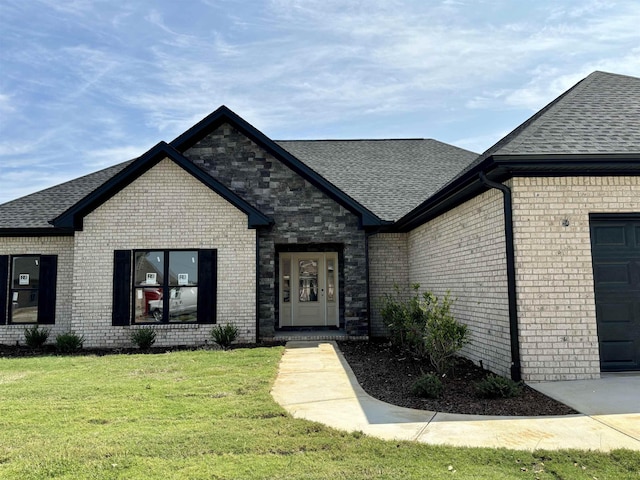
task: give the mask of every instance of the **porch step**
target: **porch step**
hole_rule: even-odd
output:
[[[308,331],[283,331],[275,332],[274,336],[269,338],[263,338],[262,340],[266,342],[272,341],[276,342],[291,341],[364,341],[368,341],[369,339],[368,335],[349,335],[343,330],[310,330]]]

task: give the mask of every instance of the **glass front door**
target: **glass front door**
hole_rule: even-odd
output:
[[[310,252],[306,253],[280,253],[280,294],[279,298],[280,312],[279,327],[292,326],[338,326],[338,311],[337,252]]]

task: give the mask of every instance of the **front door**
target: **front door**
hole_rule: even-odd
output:
[[[339,326],[338,310],[339,306],[338,295],[338,256],[336,252],[288,252],[280,254],[280,292],[279,305],[280,319],[279,323],[280,327],[295,326]]]

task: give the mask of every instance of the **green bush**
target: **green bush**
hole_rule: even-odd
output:
[[[82,349],[84,341],[84,337],[76,334],[72,332],[57,335],[56,340],[56,349],[62,353],[73,353],[78,351]]]
[[[24,332],[25,340],[26,345],[32,348],[41,348],[46,342],[50,334],[50,330],[45,328],[39,329],[38,325],[33,326],[25,328]]]
[[[132,342],[136,344],[140,349],[144,350],[148,350],[155,343],[156,339],[156,333],[154,328],[149,326],[136,329],[131,332],[131,338]]]
[[[425,292],[423,298],[427,311],[427,318],[424,337],[425,348],[429,355],[430,363],[437,373],[441,375],[449,372],[453,365],[454,357],[464,345],[469,342],[467,326],[456,321],[450,311],[452,303],[448,292],[441,301],[436,296],[429,292]]]
[[[481,398],[493,399],[500,398],[512,398],[520,395],[522,390],[521,384],[510,379],[492,374],[488,376],[484,379],[476,383],[475,388],[477,396]]]
[[[411,286],[414,293],[402,292],[398,286],[394,284],[395,295],[387,294],[379,301],[380,312],[384,322],[390,333],[390,338],[393,344],[417,357],[422,358],[426,357],[423,338],[426,321],[426,313],[421,301],[418,283]]]
[[[421,375],[421,377],[411,386],[411,392],[417,396],[435,399],[440,397],[443,391],[443,385],[440,377],[432,373]]]
[[[239,330],[232,322],[223,326],[217,324],[211,331],[211,336],[213,341],[220,346],[224,350],[228,349],[234,341],[238,338],[239,334]]]
[[[418,358],[429,358],[431,364],[438,374],[448,373],[453,363],[453,356],[469,341],[467,327],[456,321],[450,311],[453,302],[448,294],[441,300],[431,292],[419,293],[420,284],[412,285],[413,294],[404,293],[395,285],[395,295],[385,295],[379,303],[382,317],[389,331],[393,343]]]

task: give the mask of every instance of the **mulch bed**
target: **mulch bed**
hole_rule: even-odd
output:
[[[441,412],[466,414],[516,416],[564,415],[579,413],[571,408],[536,391],[525,385],[520,396],[506,399],[481,399],[476,396],[473,385],[491,373],[465,359],[457,358],[454,373],[443,378],[444,392],[440,399],[429,399],[416,396],[411,393],[411,386],[422,374],[430,371],[429,363],[413,358],[391,346],[388,342],[361,342],[338,342],[339,347],[364,390],[373,397],[386,402],[403,407]]]

